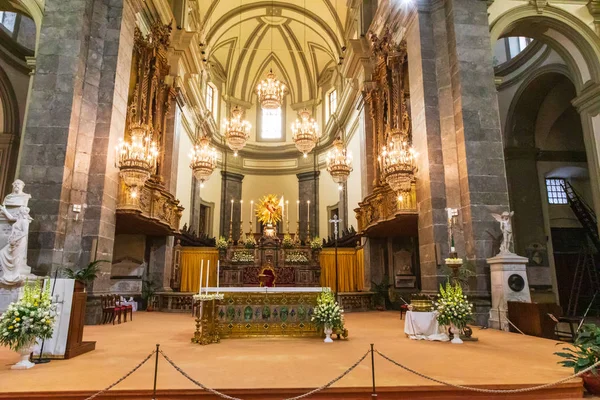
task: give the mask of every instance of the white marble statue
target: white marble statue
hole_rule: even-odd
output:
[[[14,191],[5,197],[2,205],[0,205],[0,283],[9,286],[16,285],[22,282],[24,278],[30,275],[31,269],[27,264],[27,247],[29,227],[31,220],[29,213],[28,202],[31,196],[23,191],[25,184],[20,180],[15,180],[12,185]]]
[[[0,267],[2,271],[2,276],[0,276],[0,282],[9,285],[14,285],[19,283],[31,272],[31,268],[27,266],[27,246],[29,226],[31,219],[29,215],[29,208],[22,206],[14,211],[9,212],[3,204],[0,208],[0,214],[4,215],[8,220],[13,222],[11,232],[8,238],[8,242],[4,247],[0,249]]]
[[[503,239],[500,248],[500,254],[505,254],[512,253],[513,245],[513,237],[512,224],[511,219],[514,214],[514,211],[508,212],[504,211],[501,215],[492,213],[493,218],[500,223],[500,228],[502,232]]]

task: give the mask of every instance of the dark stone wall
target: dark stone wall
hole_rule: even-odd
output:
[[[310,236],[312,240],[318,235],[319,229],[318,223],[319,219],[319,179],[320,171],[313,171],[309,172],[297,174],[299,189],[299,195],[300,205],[299,209],[300,215],[300,236],[301,240],[306,240],[308,225],[308,206],[307,201],[310,201]]]
[[[221,224],[220,229],[221,235],[228,239],[229,237],[230,220],[232,207],[231,206],[231,200],[234,200],[233,210],[232,235],[233,241],[237,241],[240,236],[240,199],[242,199],[242,183],[244,176],[236,173],[221,171],[222,179],[221,214]]]

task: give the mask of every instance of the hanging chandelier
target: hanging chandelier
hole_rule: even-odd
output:
[[[297,120],[291,124],[292,135],[292,139],[297,149],[305,156],[314,149],[321,135],[318,128],[318,125],[314,119],[310,117],[310,113],[306,108],[299,113],[301,120]]]
[[[190,166],[196,179],[201,183],[201,187],[203,187],[204,183],[209,179],[215,168],[217,163],[217,151],[211,146],[208,138],[202,137],[200,140],[198,145],[195,145],[190,154],[191,161]]]
[[[383,177],[392,189],[397,192],[400,200],[411,191],[411,186],[414,179],[414,175],[416,171],[416,160],[417,154],[409,143],[407,142],[406,137],[396,135],[388,143],[388,145],[383,147],[378,160]]]
[[[256,91],[258,97],[258,101],[263,109],[277,109],[282,106],[286,88],[284,84],[279,81],[271,69],[266,76],[266,80],[261,81],[258,85]]]
[[[327,155],[327,170],[331,175],[333,180],[340,186],[346,182],[352,170],[352,155],[345,149],[343,142],[339,137],[333,142],[333,151],[329,151]]]
[[[236,105],[231,112],[232,116],[224,121],[225,137],[226,142],[229,148],[234,151],[234,156],[237,156],[239,151],[245,146],[250,136],[249,132],[251,128],[251,124],[247,120],[242,120],[243,114],[243,110]]]
[[[130,139],[127,141],[119,138],[119,143],[116,147],[116,164],[120,170],[120,174],[125,184],[130,190],[130,194],[133,198],[137,197],[138,191],[156,170],[158,154],[159,154],[156,143],[152,139],[152,134],[150,128],[144,124],[135,124],[130,126]]]

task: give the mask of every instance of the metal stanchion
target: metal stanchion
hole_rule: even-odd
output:
[[[159,349],[160,344],[156,344],[156,349],[155,366],[154,375],[153,394],[153,400],[155,400],[157,399],[156,395],[157,383],[158,367]]]
[[[374,354],[374,344],[370,344],[371,348],[371,352],[372,372],[372,392],[371,396],[372,398],[376,398],[377,397],[375,379],[375,373]]]

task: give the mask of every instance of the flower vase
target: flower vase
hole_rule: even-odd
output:
[[[333,341],[331,338],[332,331],[333,333],[332,326],[329,324],[325,324],[324,329],[325,336],[326,336],[324,340],[325,343],[332,343]]]
[[[453,340],[452,338],[451,343],[456,344],[463,344],[463,342],[460,338],[461,329],[457,327],[454,323],[451,323],[451,327],[450,330],[453,335]]]
[[[15,364],[11,366],[11,369],[20,370],[25,369],[29,369],[35,366],[35,364],[29,361],[30,356],[33,350],[34,343],[30,343],[23,346],[17,350],[21,357],[20,361]]]

